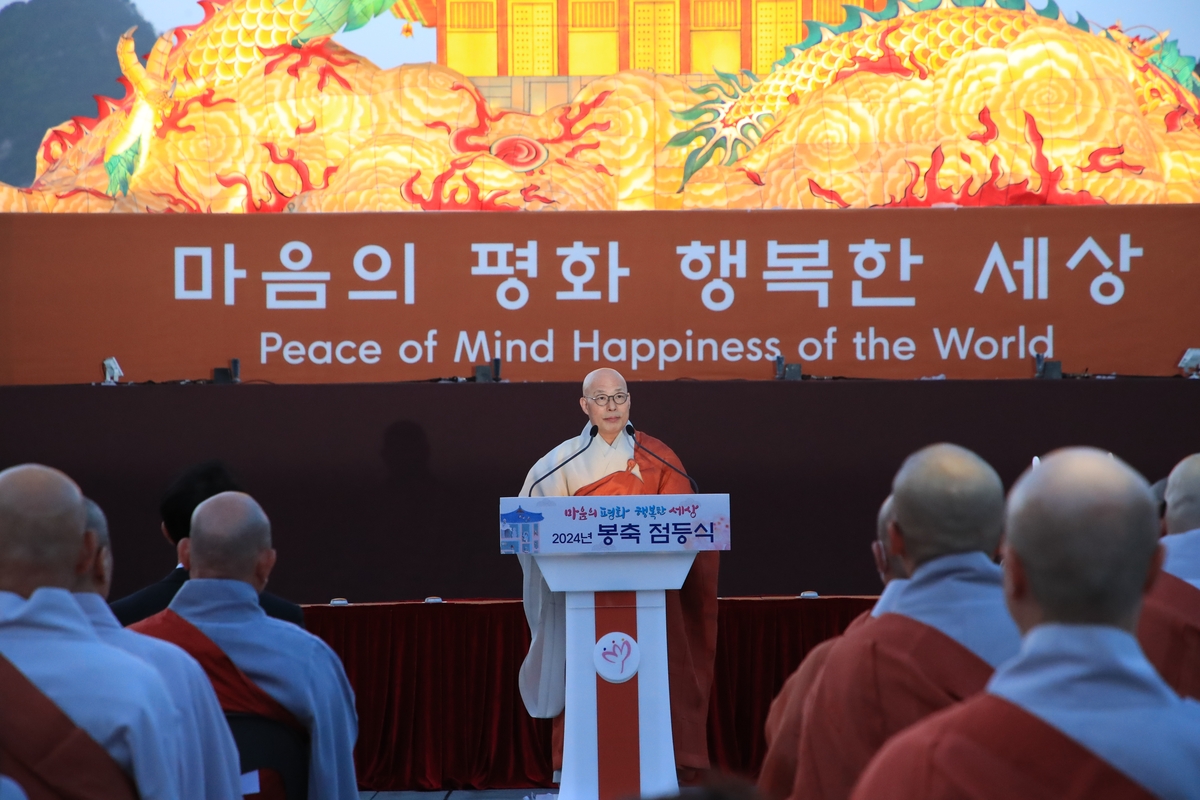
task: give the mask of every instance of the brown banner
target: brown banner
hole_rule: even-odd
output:
[[[991,378],[1031,376],[1035,352],[1061,360],[1066,372],[1170,375],[1187,347],[1200,347],[1200,278],[1194,257],[1200,206],[1157,206],[835,211],[711,212],[478,213],[156,217],[0,215],[0,382],[10,385],[99,381],[103,358],[117,357],[127,381],[197,379],[239,357],[243,380],[286,382],[399,381],[472,374],[472,365],[502,358],[504,379],[573,380],[597,365],[612,365],[632,379],[770,379],[777,354],[820,376]]]

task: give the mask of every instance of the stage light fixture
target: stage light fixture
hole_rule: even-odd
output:
[[[102,385],[115,385],[124,374],[119,365],[116,357],[108,357],[103,361],[103,365],[105,373],[105,379]]]
[[[1200,376],[1200,348],[1188,348],[1185,352],[1181,360],[1178,365],[1178,367],[1190,373],[1192,377],[1196,377]]]
[[[1062,378],[1062,368],[1061,361],[1055,360],[1047,360],[1043,354],[1037,354],[1035,357],[1035,379],[1056,380]]]

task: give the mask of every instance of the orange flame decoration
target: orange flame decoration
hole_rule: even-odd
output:
[[[135,57],[122,61],[124,98],[97,97],[96,117],[76,116],[48,131],[37,153],[37,179],[26,191],[0,184],[0,211],[283,212],[287,211],[785,208],[1200,202],[1200,107],[1193,80],[1160,59],[1162,36],[1148,41],[1116,30],[1094,35],[1049,12],[1011,9],[1011,0],[944,0],[936,9],[889,3],[886,13],[851,10],[841,28],[808,26],[809,38],[789,48],[768,74],[731,76],[696,90],[677,77],[632,70],[590,81],[570,102],[534,115],[491,105],[470,79],[439,65],[408,65],[383,71],[324,36],[302,41],[307,0],[230,0],[200,0],[204,19],[161,36],[143,68]],[[112,190],[107,169],[129,141],[143,149],[124,161],[128,192]]]

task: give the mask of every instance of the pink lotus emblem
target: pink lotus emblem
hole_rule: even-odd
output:
[[[623,675],[625,665],[632,653],[632,646],[629,640],[619,641],[614,639],[609,647],[602,650],[602,658],[609,663],[616,664],[619,662],[620,667],[620,671]]]

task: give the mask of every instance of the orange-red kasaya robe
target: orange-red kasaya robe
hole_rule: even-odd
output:
[[[820,643],[807,653],[799,666],[787,679],[770,707],[765,725],[765,736],[768,748],[762,764],[757,784],[758,791],[769,800],[782,800],[790,794],[795,781],[796,760],[803,720],[803,709],[809,693],[818,678],[832,648],[839,638],[835,637]],[[872,619],[870,611],[865,611],[853,620],[844,633],[848,633]]]
[[[845,800],[870,760],[891,736],[940,710],[982,691],[993,672],[992,667],[954,640],[930,626],[899,614],[887,613],[841,637],[830,650],[826,663],[805,704],[791,800]]]
[[[1200,699],[1200,590],[1184,580],[1165,572],[1160,572],[1150,592],[1144,599],[1137,632],[1139,641],[1146,656],[1166,682],[1180,695]]]
[[[853,800],[1146,800],[1153,795],[1103,760],[1050,725],[1000,697],[984,693],[933,716],[892,739],[869,765],[852,794]]]
[[[31,800],[137,800],[138,795],[132,781],[102,746],[81,729],[48,697],[4,656],[0,654],[0,774],[16,782]]]
[[[717,626],[717,585],[719,554],[715,551],[698,552],[681,589],[666,591],[666,618],[672,728],[676,765],[686,771],[708,769],[707,722],[709,699],[714,670]],[[640,480],[632,471],[635,461],[631,460],[626,471],[611,474],[577,490],[574,496],[602,496],[668,494],[690,494],[693,488],[685,478],[643,451],[642,444],[682,471],[684,466],[676,454],[660,440],[638,431],[636,437],[639,446],[635,451],[635,460],[641,475]],[[562,767],[562,715],[555,719],[553,764],[556,770]]]
[[[307,731],[292,713],[259,686],[240,669],[216,643],[186,619],[168,608],[129,627],[134,631],[175,644],[197,660],[212,684],[222,710],[227,714],[240,714],[261,717],[285,724],[297,730],[307,739]],[[260,789],[252,796],[261,800],[285,800],[286,794],[283,778],[276,770],[261,767],[257,769]]]

